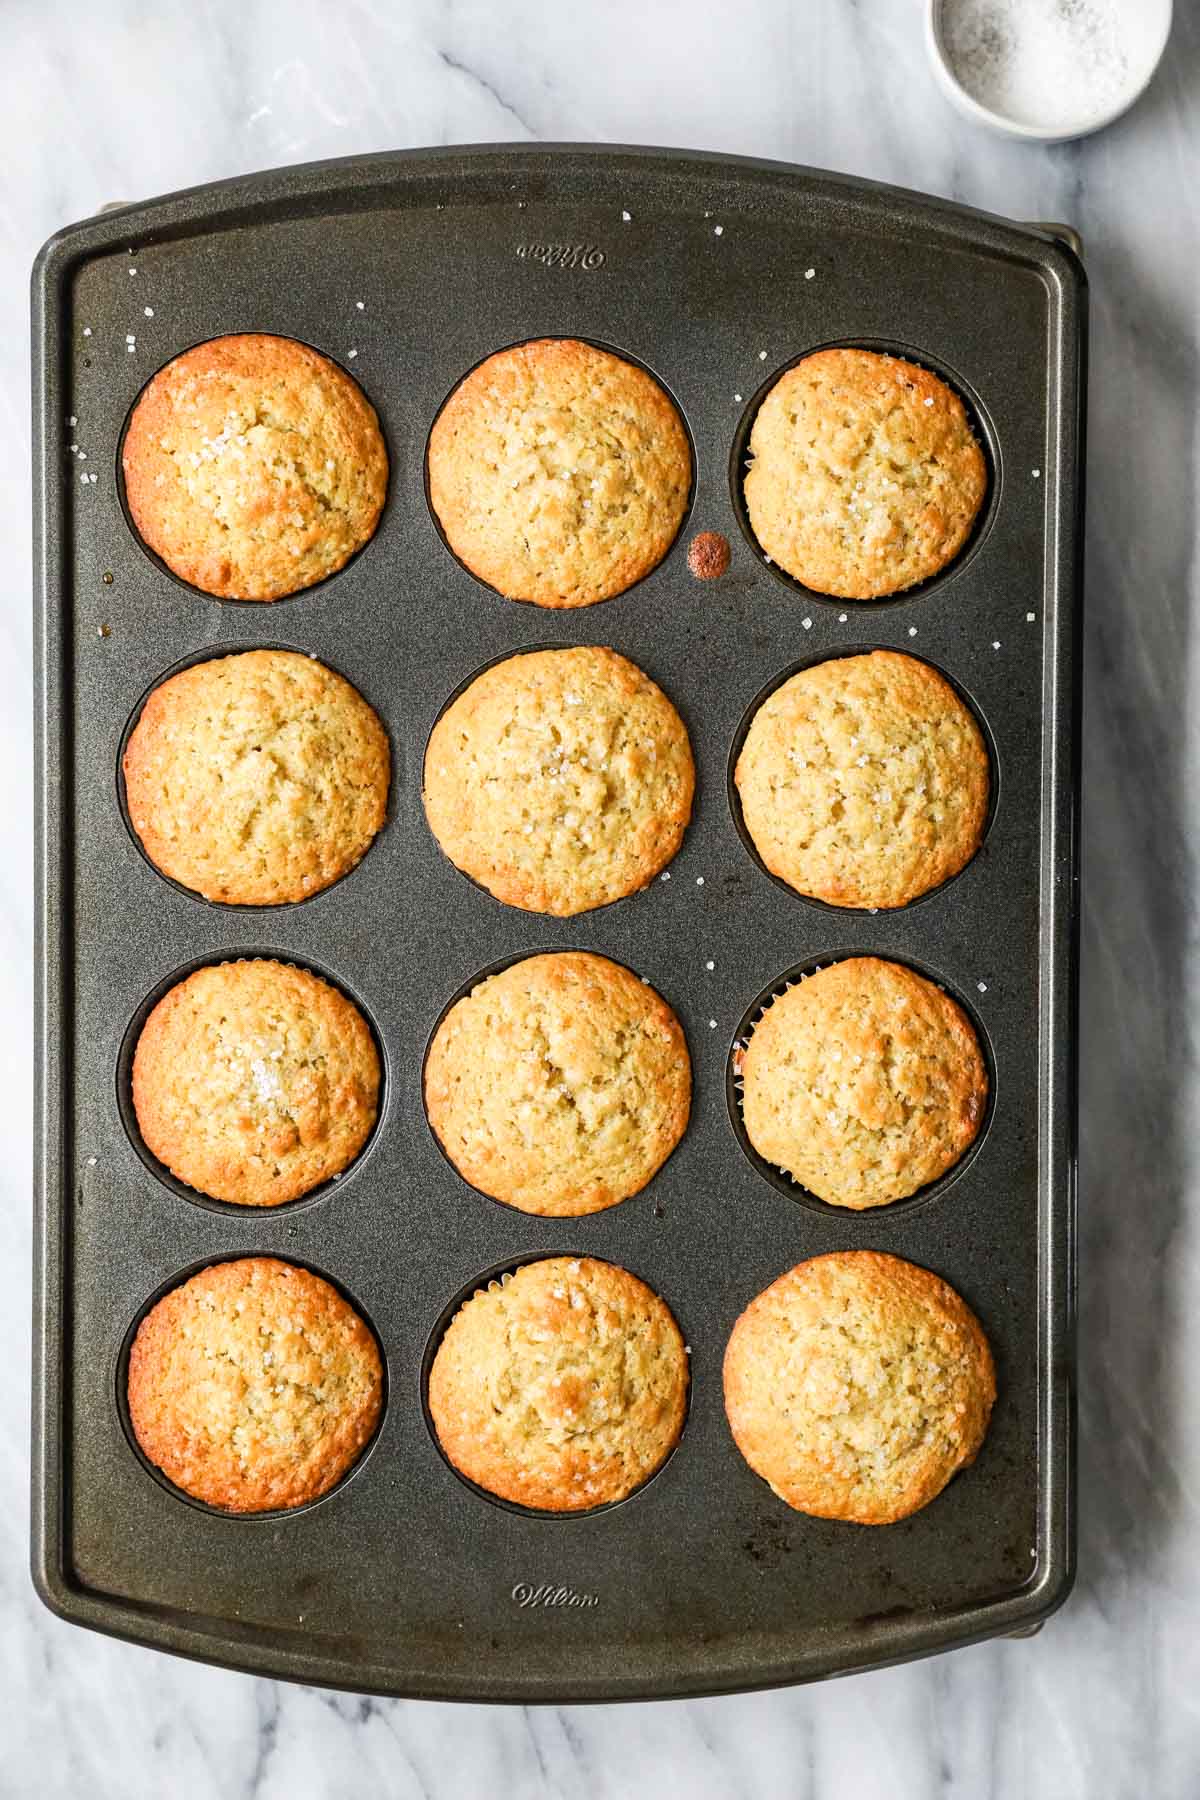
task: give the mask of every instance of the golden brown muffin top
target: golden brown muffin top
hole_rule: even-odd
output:
[[[627,969],[603,957],[579,951],[531,956],[484,980],[446,1014],[433,1039],[425,1068],[425,1096],[430,1123],[451,1161],[475,1188],[527,1213],[572,1217],[604,1209],[641,1190],[671,1153],[685,1129],[690,1108],[691,1069],[683,1033],[673,1012],[654,990]]]
[[[516,655],[484,671],[443,713],[429,738],[424,767],[424,805],[431,830],[449,859],[503,902],[526,910],[568,916],[605,904],[645,887],[677,852],[690,816],[695,770],[687,731],[669,698],[637,666],[608,648],[582,647]]]
[[[141,1450],[171,1482],[196,1499],[229,1512],[244,1513],[297,1506],[324,1495],[349,1470],[373,1434],[383,1403],[383,1369],[376,1340],[364,1321],[327,1281],[307,1270],[268,1256],[226,1261],[202,1270],[163,1297],[142,1320],[131,1349],[128,1377],[129,1416]]]
[[[973,1461],[986,1434],[996,1390],[992,1353],[978,1319],[953,1288],[929,1271],[899,1258],[871,1251],[846,1251],[809,1259],[781,1276],[750,1303],[733,1328],[724,1363],[725,1404],[733,1436],[747,1462],[790,1507],[815,1516],[879,1526],[902,1519],[930,1502],[957,1471]]]
[[[618,1266],[587,1258],[554,1257],[533,1263],[490,1283],[462,1306],[442,1339],[430,1372],[428,1398],[436,1433],[449,1460],[467,1478],[501,1498],[544,1511],[578,1511],[622,1499],[656,1472],[678,1440],[685,1416],[688,1375],[686,1352],[677,1325],[663,1301],[639,1279]]]
[[[735,1063],[742,1079],[742,1112],[748,1138],[760,1155],[829,1204],[857,1209],[884,1205],[911,1195],[953,1167],[974,1140],[984,1119],[988,1085],[984,1061],[974,1029],[960,1006],[934,984],[902,964],[860,956],[824,967],[774,998],[754,1026]]]
[[[987,489],[986,464],[960,397],[935,375],[915,364],[872,351],[835,347],[812,354],[783,373],[760,406],[751,433],[744,493],[753,533],[768,558],[815,591],[848,599],[866,599],[900,592],[942,570],[965,544]]]
[[[981,842],[989,799],[989,760],[979,724],[948,682],[928,664],[894,651],[878,651],[865,655],[833,659],[801,671],[777,688],[755,714],[734,771],[745,824],[767,868],[802,894],[847,907],[899,907],[940,884],[965,866]]]
[[[477,576],[507,597],[558,609],[586,605],[618,595],[656,566],[673,543],[685,511],[692,476],[688,439],[675,407],[658,383],[643,370],[604,350],[574,339],[550,338],[527,342],[487,357],[453,392],[434,424],[427,453],[430,502],[452,549]]]
[[[387,490],[388,458],[375,411],[357,384],[329,358],[292,339],[264,334],[242,334],[208,340],[174,358],[152,378],[135,405],[124,441],[122,457],[126,497],[134,525],[148,546],[182,579],[218,598],[270,601],[307,588],[341,568],[374,534]]]
[[[193,665],[161,683],[148,698],[124,752],[124,774],[129,818],[151,861],[165,874],[210,900],[240,905],[285,903],[306,899],[337,880],[360,860],[385,820],[390,770],[388,738],[375,712],[349,682],[311,657],[288,651],[259,649]]]
[[[170,990],[151,1011],[135,1049],[132,1086],[135,1111],[145,1146],[183,1182],[211,1198],[248,1206],[273,1206],[294,1200],[348,1168],[364,1145],[376,1119],[380,1077],[379,1059],[371,1033],[358,1008],[334,987],[303,969],[270,959],[217,964],[198,970]]]

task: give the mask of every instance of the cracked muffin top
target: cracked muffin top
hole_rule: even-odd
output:
[[[262,333],[214,338],[183,353],[155,374],[135,404],[122,450],[126,498],[135,527],[146,544],[183,580],[217,598],[270,601],[308,588],[339,569],[374,535],[389,479],[387,454],[375,411],[357,384],[331,360],[297,341]]]
[[[359,861],[385,821],[390,771],[388,738],[375,712],[350,683],[311,657],[289,651],[260,649],[197,664],[170,677],[151,693],[127,743],[123,764],[129,818],[149,858],[163,873],[209,900],[237,906],[301,901],[333,883]]]
[[[228,1261],[206,1268],[164,1296],[143,1319],[130,1350],[127,1392],[131,1425],[142,1452],[175,1485],[196,1499],[235,1514],[299,1506],[327,1492],[352,1466],[373,1435],[383,1401],[383,1369],[377,1341],[361,1317],[326,1280],[305,1269],[267,1256]]]
[[[652,376],[617,356],[578,340],[551,338],[527,342],[492,355],[465,377],[446,402],[431,431],[428,453],[429,497],[452,550],[477,577],[508,597],[554,609],[590,605],[623,592],[659,564],[677,535],[692,482],[688,438],[675,406]]]
[[[941,884],[968,863],[981,842],[989,799],[989,759],[980,729],[972,713],[943,676],[918,659],[890,650],[833,659],[800,671],[771,693],[754,716],[736,765],[735,777],[745,825],[766,867],[800,893],[845,907],[898,907]]]
[[[485,979],[452,1007],[436,1031],[425,1066],[425,1099],[430,1123],[450,1161],[473,1187],[526,1213],[579,1217],[612,1206],[644,1188],[683,1135],[690,1109],[691,1068],[683,1032],[672,1010],[649,985],[620,965],[594,953],[568,952],[530,956]]]
[[[519,654],[487,668],[448,706],[431,732],[424,763],[424,806],[431,830],[449,860],[507,905],[567,917],[611,902],[645,887],[678,851],[691,811],[695,771],[687,731],[670,699],[636,665],[606,647],[581,647]]]
[[[203,967],[172,988],[153,1008],[140,1034],[134,1057],[131,1095],[146,1148],[182,1182],[213,1199],[247,1206],[270,1207],[294,1200],[345,1170],[363,1148],[376,1119],[380,1079],[379,1056],[360,1010],[338,990],[305,969],[263,958]]]
[[[996,1393],[993,1357],[979,1320],[955,1290],[930,1271],[896,1257],[871,1251],[845,1251],[808,1259],[781,1276],[751,1302],[733,1328],[724,1359],[725,1406],[732,1433],[743,1458],[786,1504],[810,1515],[869,1525],[886,1525],[908,1516],[933,1500],[957,1471],[973,1462],[985,1437]]]
[[[622,1499],[655,1474],[683,1431],[688,1383],[687,1353],[678,1326],[662,1299],[629,1271],[597,1259],[557,1257],[537,1261],[490,1282],[460,1308],[443,1337],[429,1372],[428,1406],[442,1450],[459,1473],[500,1498],[548,1512],[582,1511]]]
[[[986,463],[960,397],[927,369],[888,355],[854,348],[835,348],[813,353],[783,373],[760,406],[751,433],[744,493],[750,523],[760,547],[773,562],[814,591],[845,599],[867,599],[902,592],[945,568],[966,542],[986,492]]]
[[[961,1007],[938,987],[903,964],[855,956],[818,970],[774,998],[754,1025],[744,1050],[735,1051],[735,1068],[742,1081],[742,1113],[749,1141],[762,1157],[828,1204],[859,1210],[903,1199],[942,1175],[960,1159],[975,1138],[983,1121],[988,1087],[986,1068],[975,1031]]]

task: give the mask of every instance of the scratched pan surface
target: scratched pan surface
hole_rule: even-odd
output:
[[[266,1673],[384,1693],[506,1700],[610,1699],[726,1690],[813,1678],[1035,1626],[1067,1592],[1072,1573],[1072,1288],[1076,694],[1083,278],[1074,254],[1051,236],[911,195],[772,164],[567,146],[416,153],[289,169],[114,212],[65,231],[42,252],[33,281],[40,664],[39,1260],[37,1274],[33,1565],[40,1592],[66,1617],[144,1643]],[[504,908],[453,870],[425,830],[418,789],[425,737],[448,694],[490,658],[562,641],[612,644],[655,676],[683,712],[698,758],[697,812],[668,882],[588,916],[558,922]],[[720,1362],[733,1320],[762,1286],[803,1257],[851,1246],[894,1251],[945,1275],[980,1313],[997,1353],[1000,1399],[979,1461],[921,1514],[885,1530],[816,1521],[790,1511],[744,1466],[722,1417]],[[456,564],[430,520],[422,481],[426,434],[460,375],[497,346],[556,332],[593,338],[645,363],[678,400],[696,446],[695,498],[680,541],[648,580],[606,605],[559,614],[502,601]],[[139,547],[121,510],[117,448],[130,405],[155,368],[196,340],[242,329],[294,334],[346,364],[379,409],[393,465],[379,534],[344,573],[276,605],[220,604],[177,583]],[[438,1153],[423,1112],[419,1076],[430,1031],[449,1000],[480,971],[525,952],[573,945],[604,952],[649,978],[680,1014],[695,1063],[694,1113],[685,1140],[646,1192],[585,1220],[532,1220],[473,1192]],[[355,873],[301,906],[239,910],[206,905],[156,875],[126,829],[117,775],[121,739],[147,688],[187,659],[258,644],[314,652],[365,692],[390,731],[396,770],[388,825]],[[459,1481],[432,1441],[421,1398],[426,1351],[447,1307],[482,1274],[548,1252],[592,1253],[628,1266],[667,1298],[692,1348],[693,1395],[682,1443],[657,1478],[625,1503],[589,1516],[546,1520],[494,1504]],[[807,905],[766,876],[743,843],[728,795],[729,752],[754,697],[802,661],[879,644],[927,656],[967,694],[992,738],[998,793],[986,846],[958,880],[907,910],[872,915]],[[122,1352],[146,1303],[196,1266],[246,1252],[290,1256],[336,1281],[370,1318],[386,1356],[389,1404],[374,1447],[340,1489],[312,1508],[252,1521],[190,1505],[140,1461],[121,1418]],[[956,1178],[910,1204],[856,1217],[807,1201],[746,1154],[726,1095],[730,1048],[750,1008],[787,973],[854,950],[899,957],[930,973],[971,1008],[991,1060],[995,1094],[984,1138]],[[338,1182],[300,1206],[259,1214],[196,1203],[135,1147],[126,1090],[130,1033],[164,983],[203,960],[274,953],[322,970],[360,1000],[387,1065],[383,1114],[367,1155]],[[973,408],[992,466],[984,526],[950,575],[887,604],[843,604],[807,594],[766,565],[741,528],[731,472],[759,388],[805,350],[839,340],[900,348],[948,376]],[[686,539],[700,528],[726,533],[734,556],[723,580],[697,584],[686,571]]]

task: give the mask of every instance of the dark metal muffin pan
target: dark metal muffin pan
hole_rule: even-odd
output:
[[[253,1671],[382,1693],[527,1702],[683,1695],[802,1681],[1036,1626],[1066,1594],[1072,1574],[1074,1088],[1078,631],[1084,276],[1061,237],[899,191],[773,164],[634,150],[525,147],[407,153],[283,170],[108,213],[51,239],[33,274],[38,652],[39,947],[33,1561],[39,1593],[63,1617],[141,1642]],[[979,1461],[909,1521],[874,1531],[790,1512],[740,1460],[722,1415],[721,1356],[736,1315],[765,1284],[803,1257],[849,1246],[895,1251],[944,1275],[979,1313],[997,1354],[1000,1399]],[[644,894],[564,922],[503,907],[456,872],[426,831],[418,791],[426,734],[449,693],[493,657],[562,641],[612,644],[659,680],[688,723],[700,772],[695,815],[680,856]],[[663,563],[624,597],[561,614],[502,601],[449,555],[426,508],[423,461],[431,420],[458,378],[497,346],[552,333],[592,337],[645,362],[677,397],[697,451],[695,493],[686,529]],[[378,407],[393,462],[379,533],[341,574],[273,605],[215,602],[169,577],[140,547],[122,509],[116,451],[131,404],[153,370],[195,341],[243,329],[296,335],[344,363]],[[553,945],[594,947],[648,977],[681,1016],[695,1065],[693,1121],[680,1147],[642,1195],[581,1221],[528,1219],[468,1188],[437,1150],[423,1112],[420,1077],[426,1041],[448,1000],[479,970]],[[142,695],[166,670],[200,654],[280,642],[309,650],[347,675],[381,711],[395,754],[390,819],[361,865],[330,890],[298,906],[244,909],[207,905],[156,875],[123,823],[116,770],[123,732]],[[739,838],[726,790],[730,747],[750,700],[798,662],[868,643],[926,655],[958,684],[985,723],[997,758],[998,799],[988,840],[964,873],[926,901],[875,916],[808,905],[767,877]],[[489,1503],[456,1476],[433,1443],[422,1405],[422,1362],[443,1309],[483,1272],[563,1251],[624,1263],[664,1295],[693,1347],[691,1411],[680,1445],[656,1478],[619,1507],[549,1520]],[[120,1363],[132,1324],[163,1285],[208,1261],[257,1252],[294,1258],[345,1284],[378,1333],[388,1367],[388,1407],[370,1455],[320,1504],[266,1519],[226,1518],[188,1503],[142,1464],[121,1422]],[[862,949],[932,970],[972,1006],[995,1074],[991,1121],[969,1165],[921,1202],[858,1215],[804,1204],[743,1153],[725,1097],[729,1053],[748,1007],[788,971]],[[149,994],[196,962],[252,951],[312,964],[359,999],[384,1051],[386,1108],[367,1155],[309,1202],[267,1214],[206,1206],[162,1181],[136,1148],[121,1073],[122,1041]],[[896,346],[960,382],[988,443],[994,488],[977,538],[951,569],[911,594],[875,604],[832,601],[779,577],[739,529],[738,438],[760,386],[806,350],[835,341]],[[687,536],[705,528],[731,539],[729,573],[703,584],[686,571]]]

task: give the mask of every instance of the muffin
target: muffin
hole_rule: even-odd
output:
[[[555,1257],[533,1263],[489,1283],[461,1307],[444,1335],[429,1372],[428,1409],[447,1460],[465,1477],[502,1499],[548,1512],[576,1512],[620,1500],[646,1481],[663,1464],[683,1430],[688,1382],[687,1354],[678,1327],[662,1299],[628,1271],[598,1260]]]
[[[690,816],[695,770],[687,731],[670,700],[638,667],[608,648],[579,647],[519,654],[485,670],[446,708],[429,738],[424,765],[424,806],[432,833],[451,862],[507,905],[566,917],[609,903],[646,886],[677,852]]]
[[[893,651],[829,660],[799,672],[776,689],[756,712],[734,770],[744,823],[767,869],[800,893],[838,906],[897,908],[946,881],[969,861],[981,842],[989,799],[989,759],[976,718],[945,679],[926,663]]]
[[[306,589],[337,571],[370,539],[376,528],[387,490],[388,460],[376,413],[356,383],[331,360],[291,338],[245,333],[206,341],[175,358],[155,375],[136,402],[125,437],[122,458],[127,505],[135,527],[146,544],[183,580],[217,598],[269,601]]]
[[[390,771],[388,738],[374,710],[346,680],[310,657],[286,650],[255,650],[194,665],[162,682],[150,695],[126,746],[123,769],[129,819],[151,862],[164,874],[209,900],[236,905],[270,905],[307,899],[340,878],[360,860],[385,821]]]
[[[978,1039],[964,1011],[938,987],[902,964],[860,956],[827,966],[774,998],[754,1026],[734,1065],[742,1080],[742,1113],[748,1138],[759,1155],[828,1204],[858,1210],[884,1205],[909,1196],[953,1167],[975,1139],[984,1116],[989,1083]]]
[[[988,485],[986,464],[961,400],[945,383],[922,367],[894,357],[860,349],[836,348],[816,352],[783,373],[761,404],[751,432],[744,492],[750,525],[767,557],[811,589],[844,599],[867,599],[901,592],[944,569],[967,541]]]
[[[147,1149],[181,1181],[210,1198],[245,1206],[272,1207],[296,1199],[345,1170],[360,1152],[375,1123],[380,1085],[379,1057],[370,1031],[359,1009],[338,990],[306,970],[272,960],[250,960],[203,967],[172,988],[152,1010],[139,1036],[133,1060],[132,1097],[140,1132]]]
[[[651,987],[617,963],[591,953],[567,952],[531,956],[484,980],[450,1009],[435,1033],[425,1065],[425,1100],[430,1123],[449,1160],[475,1188],[528,1214],[578,1216],[608,1208],[644,1188],[684,1134],[690,1109],[690,1064],[683,1032],[673,1012]]]
[[[300,1506],[327,1493],[355,1462],[375,1431],[383,1402],[383,1368],[376,1340],[364,1321],[327,1281],[300,1267],[265,1256],[223,1262],[203,1270],[163,1297],[142,1320],[130,1351],[127,1401],[133,1432],[143,1453],[173,1484],[197,1500],[234,1514]]]
[[[974,1460],[985,1437],[996,1392],[993,1358],[980,1322],[954,1289],[926,1269],[874,1251],[844,1251],[803,1261],[753,1299],[733,1328],[724,1359],[725,1406],[732,1434],[745,1461],[789,1506],[811,1515],[869,1525],[889,1524],[908,1516],[932,1501],[956,1473]]]
[[[553,338],[526,342],[491,356],[466,376],[447,401],[433,426],[428,447],[428,489],[432,507],[450,548],[473,573],[506,597],[556,609],[588,605],[622,593],[656,566],[671,546],[684,516],[692,477],[688,438],[674,405],[654,379],[618,356],[574,339]]]

